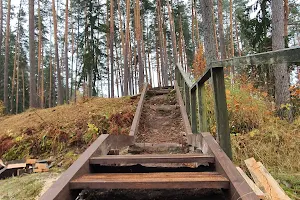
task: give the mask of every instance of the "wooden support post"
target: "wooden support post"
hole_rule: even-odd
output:
[[[217,127],[217,131],[219,142],[221,147],[230,159],[232,159],[232,152],[230,138],[229,122],[228,117],[227,105],[226,100],[225,85],[224,76],[224,72],[223,68],[212,68],[213,89],[214,89],[215,111]]]
[[[197,99],[197,90],[195,89],[193,90],[191,90],[191,120],[192,132],[194,133],[198,133],[197,128],[197,113],[196,115],[197,111],[196,109]]]
[[[199,122],[200,132],[209,132],[208,128],[207,119],[207,110],[206,105],[205,88],[205,84],[198,83],[197,87],[198,95],[198,114]]]
[[[191,117],[190,113],[191,109],[190,94],[190,89],[188,85],[186,84],[188,83],[184,83],[184,91],[185,95],[184,95],[186,110],[189,118],[190,124],[191,122]]]

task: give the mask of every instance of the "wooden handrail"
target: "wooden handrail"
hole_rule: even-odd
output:
[[[226,99],[224,75],[224,67],[232,66],[269,64],[282,63],[300,63],[300,47],[293,47],[295,48],[290,48],[245,56],[228,59],[220,61],[212,62],[210,66],[199,79],[193,82],[191,80],[189,74],[185,72],[181,66],[177,63],[175,70],[175,76],[184,101],[188,118],[192,128],[192,133],[207,132],[208,130],[207,117],[205,93],[205,82],[212,78],[212,83],[214,94],[215,110],[215,114],[217,126],[217,140],[219,141],[220,145],[229,158],[232,158],[230,139],[230,135],[228,113]]]
[[[238,66],[243,65],[257,65],[268,64],[268,65],[280,63],[291,63],[289,64],[295,63],[299,63],[300,61],[300,46],[296,47],[295,47],[278,50],[255,54],[245,56],[237,57],[236,57],[229,59],[213,62],[212,62],[211,66],[212,68],[221,67]]]

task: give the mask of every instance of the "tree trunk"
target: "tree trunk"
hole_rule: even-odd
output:
[[[111,0],[110,3],[110,56],[111,72],[111,98],[114,98],[114,55],[113,50],[114,34],[114,0]]]
[[[286,63],[281,64],[275,64],[274,72],[275,78],[275,101],[278,114],[281,118],[287,117],[290,120],[292,120],[292,114],[291,110],[287,107],[290,103],[290,94],[289,90],[290,82],[289,78],[288,67]],[[283,49],[285,47],[284,32],[284,8],[282,0],[272,0],[271,6],[272,12],[272,49],[275,50]]]
[[[225,41],[224,35],[223,20],[223,5],[222,0],[218,0],[218,27],[220,43],[221,58],[222,60],[226,59]]]
[[[75,41],[74,32],[74,27],[72,17],[71,20],[71,24],[72,34],[71,32],[72,36],[72,45],[71,50],[72,48],[71,53],[71,83],[70,98],[72,102],[73,94],[73,89],[74,81],[73,79],[74,75],[73,77],[74,73],[73,75],[74,71],[74,39]]]
[[[53,85],[52,80],[53,75],[52,68],[52,52],[50,49],[50,57],[49,64],[50,62],[49,67],[49,108],[53,107],[52,106],[52,83]]]
[[[125,43],[124,60],[124,81],[123,85],[124,89],[124,95],[126,96],[128,95],[129,79],[129,72],[128,61],[129,43],[129,36],[130,28],[129,30],[130,22],[130,0],[126,0],[126,34]]]
[[[178,58],[177,49],[176,38],[175,29],[173,17],[171,7],[169,3],[169,1],[165,1],[167,2],[168,10],[169,18],[170,26],[171,34],[172,42],[173,50],[173,54],[175,62],[175,65],[179,64],[178,63]]]
[[[21,3],[20,3],[18,16],[17,29],[17,35],[15,43],[15,50],[14,63],[13,76],[11,82],[11,104],[10,113],[14,112],[13,111],[13,102],[15,81],[17,66],[19,63],[18,64],[19,53],[20,35],[20,15],[21,7]]]
[[[0,56],[2,55],[2,51],[3,35],[3,2],[4,1],[0,0]],[[2,76],[2,72],[0,75],[0,79],[4,78]],[[2,67],[1,65],[0,71],[2,71]]]
[[[204,34],[204,38],[205,54],[207,66],[209,66],[211,62],[217,60],[216,49],[216,44],[214,39],[214,35],[212,34],[214,31],[213,24],[212,19],[213,21],[213,16],[212,9],[213,11],[212,4],[212,0],[207,0],[205,1],[200,1],[202,14],[203,24]]]
[[[107,79],[108,85],[107,87],[108,91],[108,95],[109,99],[111,97],[110,88],[110,74],[109,76],[110,69],[109,71],[110,65],[110,58],[109,56],[110,52],[109,48],[110,50],[110,34],[111,33],[107,32],[106,37],[107,41],[106,39],[107,45],[106,45],[107,61],[107,71],[108,79],[107,77],[108,81]],[[108,0],[107,0],[106,5],[107,3],[107,11],[106,24],[108,28],[109,25],[109,9]]]
[[[25,70],[23,66],[22,71],[22,107],[23,111],[22,109],[23,113],[25,110],[25,83],[24,70]]]
[[[66,0],[65,17],[65,48],[64,63],[66,71],[66,103],[69,103],[69,74],[68,57],[68,13],[69,11],[68,6],[69,2],[70,1]]]
[[[158,44],[159,42],[157,37],[156,39],[156,55],[157,71],[157,75],[158,87],[161,87],[161,78],[160,71],[161,73],[160,66],[160,56],[158,48],[159,45]]]
[[[288,34],[288,25],[289,9],[289,5],[288,0],[284,0],[284,35],[287,40]]]
[[[8,6],[6,22],[6,31],[5,48],[5,55],[4,72],[4,105],[7,113],[9,112],[8,97],[8,73],[9,55],[9,51],[10,33],[10,16],[11,4],[11,0],[8,0]]]
[[[14,113],[18,114],[19,110],[19,75],[20,71],[19,73],[20,63],[20,53],[18,53],[17,64],[17,78],[16,83],[17,81],[16,86],[16,112]]]
[[[143,87],[144,81],[144,66],[142,55],[142,35],[141,26],[140,19],[141,21],[140,14],[140,1],[138,0],[136,0],[135,4],[136,6],[136,17],[135,19],[136,23],[137,41],[138,58],[139,68],[139,79],[138,84],[139,92],[141,92]]]
[[[42,86],[43,88],[43,81],[41,81],[41,72],[43,75],[43,70],[40,70],[41,66],[43,69],[42,64],[42,20],[40,10],[40,0],[38,0],[38,27],[39,31],[38,40],[38,80],[37,87],[39,92],[38,93],[40,97],[40,107],[43,108],[44,106],[43,91]]]
[[[55,51],[55,59],[57,71],[58,86],[58,105],[62,105],[63,103],[63,99],[62,82],[61,78],[62,80],[60,69],[59,57],[58,46],[57,29],[57,18],[55,6],[55,0],[52,0],[52,10],[54,26],[54,33]]]
[[[218,44],[217,33],[215,21],[214,12],[213,5],[212,7],[212,15],[213,19],[212,19],[214,34],[214,38],[216,46],[216,54],[218,60],[219,58],[219,49]]]
[[[238,51],[240,58],[242,55],[242,51],[240,45],[239,36],[237,22],[236,17],[235,20],[235,27],[237,44]]]
[[[179,45],[178,43],[179,49],[179,55],[180,59],[181,67],[184,68],[183,61],[183,44],[182,40],[183,36],[182,29],[181,14],[179,17],[179,24],[180,28],[179,37]]]
[[[160,60],[161,68],[160,66],[162,81],[162,86],[166,86],[167,79],[165,71],[165,65],[164,48],[164,38],[162,22],[161,5],[161,1],[159,0],[157,0],[157,5],[158,21],[159,39],[159,44]]]

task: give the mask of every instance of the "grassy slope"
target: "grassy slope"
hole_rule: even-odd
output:
[[[31,110],[21,114],[10,116],[0,118],[0,157],[4,160],[10,160],[28,158],[49,158],[50,156],[60,159],[64,159],[66,167],[93,141],[97,138],[99,134],[107,133],[114,134],[127,134],[129,130],[134,114],[138,99],[132,99],[126,97],[117,99],[95,98],[75,104],[65,105],[47,109]],[[63,158],[57,158],[61,156]]]
[[[20,114],[11,116],[0,117],[0,157],[4,160],[9,160],[25,158],[37,158],[42,159],[51,157],[55,159],[55,164],[63,165],[60,169],[56,167],[50,171],[61,171],[71,165],[76,158],[86,149],[89,144],[97,138],[99,134],[105,133],[116,134],[127,134],[131,125],[138,99],[131,99],[127,97],[115,99],[94,98],[74,104],[59,106],[54,108],[33,110],[32,109]],[[58,174],[48,173],[41,173],[11,178],[4,180],[0,180],[0,199],[35,199],[41,192],[46,181],[51,179]]]

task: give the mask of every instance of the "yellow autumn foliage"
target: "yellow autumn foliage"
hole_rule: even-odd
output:
[[[205,62],[204,54],[203,45],[200,43],[196,51],[193,63],[193,68],[192,72],[195,78],[196,79],[197,79],[204,73],[206,66],[206,60]]]

